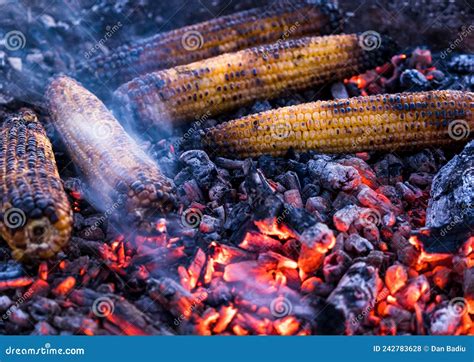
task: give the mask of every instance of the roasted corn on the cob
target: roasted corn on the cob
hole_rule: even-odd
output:
[[[7,116],[0,126],[0,193],[1,197],[0,220],[0,233],[12,250],[13,257],[18,260],[34,260],[52,257],[67,244],[72,230],[72,213],[70,205],[59,176],[51,144],[43,127],[34,112],[28,109],[22,109],[16,114]]]
[[[60,76],[52,81],[48,88],[46,97],[49,102],[50,110],[54,124],[67,148],[70,157],[83,174],[91,191],[87,196],[93,204],[109,212],[121,215],[123,222],[128,215],[140,222],[151,216],[157,211],[162,213],[172,209],[175,205],[174,188],[171,181],[162,174],[157,166],[152,160],[124,130],[100,100],[74,80],[64,76]]]
[[[162,33],[135,43],[124,45],[106,55],[99,55],[91,58],[79,66],[79,79],[86,77],[99,78],[105,83],[118,85],[125,82],[139,75],[166,68],[189,63],[229,52],[233,52],[250,47],[275,42],[281,39],[296,38],[308,35],[322,35],[340,32],[342,25],[340,13],[331,2],[323,1],[296,0],[298,1],[279,1],[265,8],[260,8],[244,11],[234,14],[213,19],[209,21]]]
[[[368,50],[364,47],[362,36],[351,34],[297,39],[223,55],[187,65],[148,74],[133,80],[120,87],[115,93],[118,105],[124,109],[124,117],[131,115],[136,117],[128,122],[148,130],[154,126],[165,128],[168,123],[198,119],[205,114],[216,115],[251,103],[256,100],[276,97],[284,93],[301,90],[343,79],[384,63],[395,50],[391,40],[380,36],[378,47]]]
[[[291,148],[297,151],[305,151],[314,150],[327,153],[352,152],[375,150],[407,150],[430,146],[440,146],[471,138],[474,131],[474,93],[458,91],[433,91],[429,92],[376,95],[333,101],[321,101],[276,109],[224,123],[207,130],[202,140],[205,147],[217,154],[230,156],[253,157],[265,154],[282,155]]]

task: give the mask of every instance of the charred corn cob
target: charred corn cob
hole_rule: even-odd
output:
[[[61,76],[53,80],[49,86],[46,94],[54,124],[64,143],[72,160],[82,173],[91,191],[86,197],[95,206],[111,214],[116,214],[122,217],[122,222],[129,216],[133,217],[133,221],[143,222],[157,211],[162,214],[175,206],[174,192],[172,182],[163,175],[157,166],[152,160],[124,130],[100,100],[74,80],[65,76]]]
[[[263,154],[282,155],[291,148],[300,152],[312,150],[328,153],[353,152],[375,150],[407,150],[430,146],[440,146],[471,138],[474,131],[474,93],[457,91],[430,91],[432,92],[389,94],[332,101],[321,101],[276,109],[224,123],[207,130],[202,140],[205,147],[220,155],[247,157],[255,157]]]
[[[192,62],[262,44],[266,44],[278,41],[279,39],[296,38],[308,35],[320,35],[340,32],[342,25],[341,17],[339,12],[332,3],[325,1],[317,1],[298,0],[294,1],[279,1],[265,8],[259,8],[241,12],[160,34],[134,43],[121,46],[107,55],[100,55],[91,58],[80,66],[78,75],[80,79],[87,77],[99,78],[105,82],[117,85],[126,82],[139,75],[154,71]]]
[[[70,205],[59,176],[51,144],[43,127],[32,110],[21,109],[18,114],[9,115],[0,126],[0,193],[1,197],[0,220],[0,233],[12,250],[13,257],[18,260],[32,260],[49,258],[53,256],[67,244],[72,230],[72,213]]]
[[[175,122],[198,119],[205,114],[213,116],[262,99],[272,98],[288,92],[301,90],[343,79],[381,64],[388,59],[394,49],[393,43],[389,39],[380,37],[378,48],[367,51],[362,41],[362,36],[353,34],[321,37],[312,37],[286,41],[271,45],[248,49],[235,53],[226,54],[187,65],[148,74],[123,85],[115,93],[117,102],[124,110],[123,114],[136,116],[130,123],[143,122],[142,126],[146,129],[156,126],[163,128],[168,121]]]

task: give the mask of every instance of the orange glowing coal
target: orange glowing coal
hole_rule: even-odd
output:
[[[46,262],[41,262],[38,269],[38,275],[39,279],[45,280],[46,281],[48,277],[48,266]],[[61,266],[62,261],[60,264],[60,268]]]
[[[273,322],[276,332],[280,335],[292,335],[296,334],[299,329],[300,325],[300,324],[295,318],[291,316],[288,316],[277,320]]]
[[[77,200],[81,200],[82,198],[82,196],[80,192],[76,190],[72,190],[70,193],[73,198]]]
[[[108,265],[113,269],[117,271],[121,269],[126,268],[129,266],[131,258],[126,251],[125,247],[125,243],[124,236],[119,236],[109,245],[105,243],[101,245],[100,250],[101,255],[103,259],[107,261]]]
[[[201,335],[225,334],[246,335],[310,335],[313,327],[300,313],[309,294],[324,295],[331,282],[326,278],[325,259],[332,248],[339,248],[333,231],[328,226],[316,228],[314,233],[299,233],[289,228],[282,217],[256,221],[244,234],[242,241],[236,244],[214,241],[209,244],[198,242],[191,253],[180,237],[169,237],[165,218],[155,223],[153,236],[137,236],[131,239],[120,236],[110,242],[101,244],[100,252],[108,267],[124,276],[130,268],[139,280],[147,281],[155,277],[154,271],[169,266],[173,271],[173,292],[160,294],[160,298],[170,298],[169,302],[161,302],[178,321],[179,328]],[[423,328],[423,313],[429,313],[431,292],[429,281],[442,285],[443,272],[450,272],[452,255],[426,252],[417,236],[413,236],[408,240],[416,250],[417,259],[415,265],[394,264],[385,271],[384,282],[380,281],[376,299],[367,311],[366,322],[379,327],[380,334],[387,334],[398,329],[383,322],[408,313],[410,321]],[[147,331],[115,314],[110,314],[101,322],[126,335],[147,335]],[[388,72],[388,66],[383,66],[370,73],[357,76],[345,81],[356,83],[358,88],[363,90]],[[271,306],[271,302],[282,296],[288,297],[295,307],[288,315],[277,316]],[[364,205],[372,210],[392,203],[383,193],[372,192],[364,200]],[[67,295],[78,282],[74,277],[67,277],[54,288],[55,295]],[[474,236],[464,244],[461,254],[467,257],[472,255],[474,265]],[[41,263],[38,272],[38,280],[47,286],[48,268],[46,263]],[[369,174],[362,182],[374,190],[377,185]],[[94,327],[85,325],[81,329],[85,335],[93,335]],[[69,271],[69,264],[63,261],[58,268],[63,272]],[[30,285],[33,280],[17,280],[10,283]],[[132,263],[137,257],[145,262],[138,265]],[[430,264],[441,263],[439,270]],[[86,275],[86,269],[82,268],[79,274]],[[336,259],[335,268],[342,261]]]
[[[420,253],[417,263],[417,267],[423,267],[423,263],[433,263],[453,258],[452,255],[447,253],[428,253],[424,250],[424,246],[417,236],[411,236],[409,239],[409,243],[413,245]]]
[[[213,332],[217,334],[221,333],[226,329],[233,319],[237,313],[237,309],[232,306],[223,306],[225,307],[221,307],[220,312],[219,311],[220,318],[218,322],[216,324],[213,329]]]
[[[0,291],[6,289],[15,288],[19,288],[27,286],[33,283],[33,279],[28,277],[22,277],[11,280],[0,281]]]
[[[211,335],[212,333],[212,325],[214,325],[218,320],[220,316],[218,312],[216,310],[212,309],[208,309],[198,321],[197,325],[196,326],[196,331],[201,335]]]
[[[245,251],[236,248],[228,245],[220,244],[216,242],[212,242],[210,245],[213,261],[218,264],[226,265],[231,263],[237,260],[247,259],[249,258]]]
[[[122,330],[125,335],[134,336],[145,336],[150,334],[137,326],[118,316],[116,314],[110,313],[111,314],[107,315],[106,319],[115,325]]]
[[[255,252],[264,252],[269,250],[276,251],[282,251],[282,245],[280,241],[273,238],[267,235],[262,234],[257,232],[250,231],[246,233],[243,241],[239,245],[240,248],[250,251]]]
[[[190,265],[187,269],[182,265],[178,267],[178,273],[180,277],[181,285],[185,287],[186,289],[191,290],[197,286],[198,280],[204,267],[206,263],[207,258],[204,252],[199,248],[193,260]]]
[[[462,251],[463,255],[467,256],[471,255],[474,251],[474,236],[471,236],[462,247]],[[474,255],[473,256],[474,258]]]
[[[273,236],[277,236],[279,239],[284,240],[294,237],[294,233],[283,223],[278,221],[275,217],[273,220],[268,220],[254,221],[254,223],[262,234]]]
[[[347,80],[346,78],[345,82],[346,84],[351,83],[352,83],[356,84],[359,89],[362,89],[366,87],[367,85],[367,81],[360,75],[356,76],[354,76]]]
[[[59,295],[65,295],[69,293],[74,287],[76,284],[76,280],[73,276],[69,276],[57,285],[55,289],[53,291],[54,294]]]
[[[156,224],[156,230],[162,233],[165,233],[167,230],[166,224],[166,220],[164,219],[160,219]]]

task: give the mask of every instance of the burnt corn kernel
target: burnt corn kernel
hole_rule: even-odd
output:
[[[233,52],[250,47],[275,42],[280,39],[297,38],[308,35],[322,35],[340,32],[342,28],[342,19],[339,11],[330,1],[295,0],[297,1],[278,1],[264,8],[257,8],[213,19],[209,21],[158,34],[152,37],[130,44],[123,45],[106,55],[94,56],[79,66],[78,79],[98,78],[107,83],[116,86],[142,74],[179,65],[193,62],[229,52]]]
[[[0,125],[0,234],[10,247],[14,258],[18,260],[27,261],[50,258],[63,249],[70,238],[72,227],[72,212],[68,199],[61,182],[51,144],[42,125],[33,111],[25,108],[16,113],[9,115],[4,119]]]
[[[312,150],[328,153],[343,153],[376,150],[404,150],[417,149],[429,146],[442,146],[471,139],[474,133],[474,93],[458,91],[432,91],[416,93],[386,94],[332,101],[321,101],[276,109],[220,124],[207,130],[202,141],[204,147],[215,154],[222,156],[256,157],[263,154],[284,155],[290,148],[302,152]]]
[[[286,93],[303,90],[315,86],[320,86],[349,77],[384,63],[394,53],[396,48],[390,39],[381,36],[379,46],[369,51],[364,49],[359,34],[313,37],[284,41],[271,45],[258,47],[227,54],[190,64],[148,74],[137,78],[121,86],[115,93],[117,104],[123,111],[124,118],[139,128],[148,129],[152,127],[164,128],[170,124],[199,119],[205,115],[213,117],[219,114],[250,104],[256,100],[274,98]]]
[[[162,174],[158,167],[152,160],[124,130],[118,122],[99,99],[74,80],[65,76],[60,76],[53,80],[48,87],[46,95],[53,123],[67,148],[69,155],[84,177],[91,191],[87,196],[91,202],[99,208],[111,214],[116,214],[124,216],[134,216],[138,221],[142,221],[156,212],[165,213],[175,207],[174,187],[171,181]]]

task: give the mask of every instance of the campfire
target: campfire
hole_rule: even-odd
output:
[[[471,141],[474,124],[473,57],[458,50],[447,56],[434,44],[395,45],[397,40],[373,30],[341,35],[345,21],[357,22],[332,3],[297,0],[264,5],[259,9],[229,8],[198,25],[176,24],[175,29],[141,40],[126,38],[114,47],[102,43],[85,57],[66,52],[68,61],[41,52],[26,41],[2,72],[0,142],[1,237],[0,242],[0,334],[58,335],[63,334],[102,335],[474,335],[474,145]],[[67,23],[47,16],[45,34],[71,36]],[[41,70],[29,92],[14,90],[37,66]],[[107,40],[127,24],[109,25]],[[17,67],[24,55],[27,65]]]

